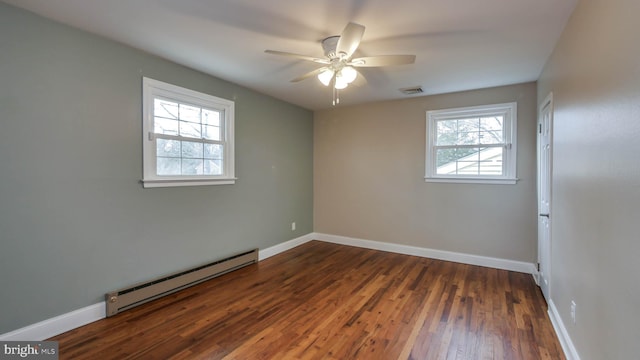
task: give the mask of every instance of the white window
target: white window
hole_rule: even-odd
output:
[[[234,102],[147,78],[143,78],[143,162],[144,168],[143,187],[159,187],[228,184],[234,184]]]
[[[429,182],[458,182],[481,183],[512,184],[516,183],[516,157],[517,103],[511,103],[427,111],[427,128],[426,171],[425,180]]]

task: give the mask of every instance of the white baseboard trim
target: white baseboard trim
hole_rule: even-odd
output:
[[[313,233],[316,240],[345,245],[360,247],[369,249],[378,250],[442,260],[487,267],[532,274],[534,274],[536,269],[534,263],[529,263],[511,260],[489,257],[460,253],[418,247],[406,245],[388,243],[368,240],[327,234],[317,233]]]
[[[22,328],[0,335],[0,341],[41,341],[60,334],[101,319],[106,318],[106,306],[104,302],[100,302],[77,310],[54,317]]]
[[[568,360],[580,360],[578,353],[571,339],[555,305],[553,301],[549,299],[548,306],[548,314],[554,329],[567,359]]]
[[[300,237],[278,244],[271,247],[259,250],[259,262],[270,257],[291,249],[298,246],[315,239],[314,238],[314,233],[310,233]]]

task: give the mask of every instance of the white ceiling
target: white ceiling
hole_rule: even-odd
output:
[[[324,54],[319,41],[328,36],[339,35],[349,21],[367,26],[364,37],[354,57],[391,54],[416,54],[416,64],[391,67],[360,69],[367,80],[366,85],[341,90],[341,106],[352,104],[408,97],[398,92],[399,88],[422,86],[426,95],[496,86],[536,80],[578,0],[319,0],[311,1],[287,0],[1,0],[41,15],[106,37],[204,72],[312,110],[331,108],[332,92],[313,78],[294,84],[290,80],[316,68],[318,64],[264,53],[265,48],[320,57]]]

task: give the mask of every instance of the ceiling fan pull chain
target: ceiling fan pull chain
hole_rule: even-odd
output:
[[[335,106],[336,104],[336,91],[337,91],[333,85],[332,88],[332,94],[333,100],[332,105]]]

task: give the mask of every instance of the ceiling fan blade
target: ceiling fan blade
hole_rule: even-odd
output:
[[[276,55],[291,57],[303,60],[310,61],[323,64],[328,64],[331,62],[327,59],[323,58],[319,58],[303,55],[287,52],[271,50],[265,50],[265,53]]]
[[[379,56],[365,57],[357,58],[352,60],[347,64],[356,67],[375,67],[395,65],[400,65],[411,64],[415,62],[416,55],[383,55]]]
[[[361,25],[354,23],[349,22],[345,28],[342,33],[337,43],[336,50],[336,54],[348,60],[358,47],[365,31],[365,27]]]
[[[291,82],[298,82],[317,75],[328,69],[327,67],[322,67],[317,69],[316,69],[300,76],[291,80]]]

